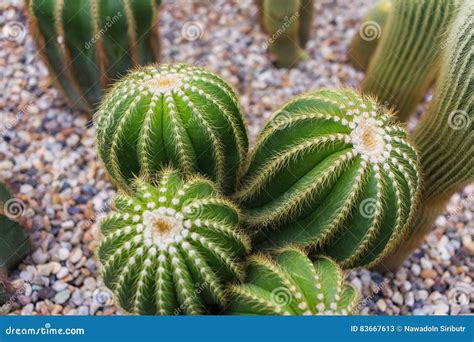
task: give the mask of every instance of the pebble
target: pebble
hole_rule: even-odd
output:
[[[65,303],[70,297],[70,291],[67,289],[59,292],[55,295],[53,300],[55,303],[60,305]]]
[[[69,261],[70,261],[74,264],[78,262],[82,258],[83,254],[81,248],[79,247],[75,247],[77,248],[74,248],[69,257]]]
[[[397,291],[393,294],[392,298],[392,300],[396,305],[397,303],[400,307],[403,303],[403,298],[402,294],[398,291]]]

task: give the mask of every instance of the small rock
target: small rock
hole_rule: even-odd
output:
[[[435,279],[437,275],[436,271],[435,271],[432,269],[423,269],[421,272],[420,276],[424,279],[428,279],[427,278],[431,279]]]
[[[30,303],[24,306],[21,311],[21,315],[24,316],[31,316],[33,314],[34,306],[34,305]]]
[[[415,276],[419,276],[421,271],[421,269],[419,265],[417,264],[413,264],[411,268],[412,271]]]
[[[60,259],[61,260],[63,261],[68,259],[69,255],[70,255],[70,251],[66,248],[63,247],[59,249],[58,255]]]
[[[412,307],[414,304],[414,296],[413,292],[408,292],[405,296],[405,303],[408,307]]]
[[[55,295],[53,300],[55,303],[60,305],[65,303],[70,297],[70,291],[67,289],[59,292]]]
[[[83,254],[81,248],[79,247],[75,247],[77,248],[74,248],[69,257],[69,259],[73,264],[77,263],[81,259]]]
[[[383,299],[379,299],[376,304],[377,304],[377,307],[381,310],[379,311],[385,312],[387,308],[387,304],[386,303]]]
[[[43,252],[41,248],[38,248],[32,255],[32,259],[35,264],[37,265],[44,264],[49,260],[49,256],[48,253]]]
[[[399,306],[403,305],[403,297],[399,291],[397,291],[393,294],[392,299],[392,301],[396,304],[400,305]]]
[[[56,277],[59,279],[61,279],[65,277],[69,274],[69,271],[67,267],[63,267],[59,270],[60,271],[56,273]]]

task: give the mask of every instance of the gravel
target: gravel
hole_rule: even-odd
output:
[[[0,3],[0,28],[15,23],[21,29],[17,39],[6,39],[0,34],[0,115],[0,178],[10,186],[25,205],[24,218],[31,229],[36,248],[11,277],[19,290],[12,305],[1,308],[4,313],[21,314],[109,315],[122,313],[114,304],[112,295],[103,285],[98,275],[99,267],[94,258],[98,233],[97,218],[108,211],[108,204],[115,192],[97,159],[94,146],[95,130],[89,118],[71,110],[49,80],[47,69],[39,59],[31,38],[27,34],[22,1],[12,0]],[[267,37],[260,30],[256,21],[256,8],[251,0],[238,1],[211,0],[193,3],[182,1],[166,1],[162,9],[160,26],[164,62],[183,61],[205,66],[221,75],[237,89],[249,126],[249,132],[253,140],[270,114],[295,95],[320,87],[357,86],[363,76],[347,63],[345,52],[359,20],[374,0],[317,0],[312,39],[306,49],[312,58],[291,70],[275,70],[268,60],[264,47]],[[362,292],[361,314],[407,315],[444,314],[458,315],[473,312],[472,288],[474,244],[473,237],[474,185],[453,197],[445,213],[437,220],[435,228],[424,243],[397,273],[385,276],[362,269],[348,272],[348,279]],[[195,40],[182,34],[182,25],[192,20],[202,30]]]

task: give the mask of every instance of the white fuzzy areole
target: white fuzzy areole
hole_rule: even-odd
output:
[[[364,160],[373,163],[379,163],[385,161],[384,151],[386,151],[386,143],[384,139],[385,133],[384,129],[381,126],[381,122],[373,118],[358,117],[353,119],[357,126],[356,126],[351,133],[351,140],[355,152],[361,155]]]
[[[181,80],[183,79],[183,75],[176,73],[172,73],[168,74],[164,73],[162,74],[156,74],[151,78],[144,81],[144,86],[147,87],[150,92],[157,94],[165,94],[170,92],[173,90],[181,87]]]
[[[156,210],[150,211],[145,211],[142,216],[144,228],[144,235],[145,239],[151,239],[153,243],[159,246],[163,245],[167,245],[176,240],[176,237],[181,235],[182,231],[186,229],[183,222],[183,214],[171,208],[160,207]]]

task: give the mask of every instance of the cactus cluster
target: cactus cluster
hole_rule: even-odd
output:
[[[443,56],[441,70],[436,85],[432,103],[414,133],[414,140],[420,151],[420,164],[424,177],[423,181],[424,185],[420,210],[417,214],[412,235],[408,236],[405,242],[396,249],[393,255],[387,256],[383,263],[395,271],[409,255],[414,250],[420,245],[424,237],[430,230],[436,218],[445,207],[450,197],[468,183],[474,181],[474,133],[473,129],[474,111],[474,2],[466,1],[460,11],[460,15],[453,25],[449,35],[446,50]]]
[[[26,0],[30,22],[39,51],[50,71],[52,79],[68,98],[74,107],[89,112],[98,104],[106,87],[134,66],[147,64],[157,60],[159,55],[158,20],[158,8],[160,1],[148,0],[131,1],[85,0],[68,1],[60,0]]]
[[[393,0],[393,5],[384,27],[381,40],[371,61],[365,78],[361,85],[364,93],[375,95],[381,103],[385,103],[396,108],[398,118],[402,121],[407,120],[414,111],[435,79],[439,66],[440,57],[444,47],[445,36],[462,0]]]
[[[120,186],[127,187],[136,176],[151,177],[164,166],[173,166],[189,176],[199,172],[217,183],[220,188],[226,192],[233,191],[248,148],[246,129],[237,98],[232,88],[216,75],[199,67],[183,64],[172,65],[148,66],[129,74],[114,85],[111,91],[104,99],[95,117],[97,125],[97,138],[100,156],[112,180]]]
[[[256,232],[259,248],[271,248],[292,245],[311,248],[316,247],[345,267],[375,264],[384,255],[406,234],[413,215],[419,192],[419,178],[417,153],[408,140],[404,129],[392,122],[391,114],[369,97],[361,96],[351,90],[321,90],[297,98],[285,105],[274,114],[261,133],[249,159],[240,187],[235,196],[245,210],[245,220]]]
[[[263,30],[269,35],[267,44],[269,52],[275,59],[275,64],[279,67],[289,68],[295,65],[299,62],[308,58],[307,53],[303,50],[309,38],[313,16],[313,0],[260,0],[256,2],[259,9],[259,20]]]
[[[204,179],[195,177],[184,182],[178,172],[164,169],[153,183],[137,179],[136,190],[133,195],[120,194],[115,197],[116,211],[107,216],[101,223],[102,240],[97,254],[103,266],[103,276],[105,284],[115,292],[118,301],[122,308],[130,313],[167,315],[180,314],[199,314],[205,312],[207,305],[216,304],[224,305],[226,300],[224,285],[225,281],[242,278],[242,269],[237,261],[249,250],[249,241],[239,230],[239,211],[231,203],[220,196],[212,183]]]
[[[392,4],[392,0],[379,0],[375,7],[371,9],[367,15],[362,18],[358,32],[354,37],[350,45],[348,53],[349,59],[355,68],[362,70],[366,70],[367,69],[371,59],[375,52],[380,40],[386,24],[388,15],[391,9]]]
[[[245,285],[232,285],[229,290],[231,299],[229,313],[244,315],[308,315],[351,314],[358,302],[358,295],[355,289],[349,285],[344,283],[342,272],[335,262],[325,257],[317,257],[312,261],[300,250],[293,248],[287,248],[277,252],[274,260],[261,254],[250,257],[247,277]]]

